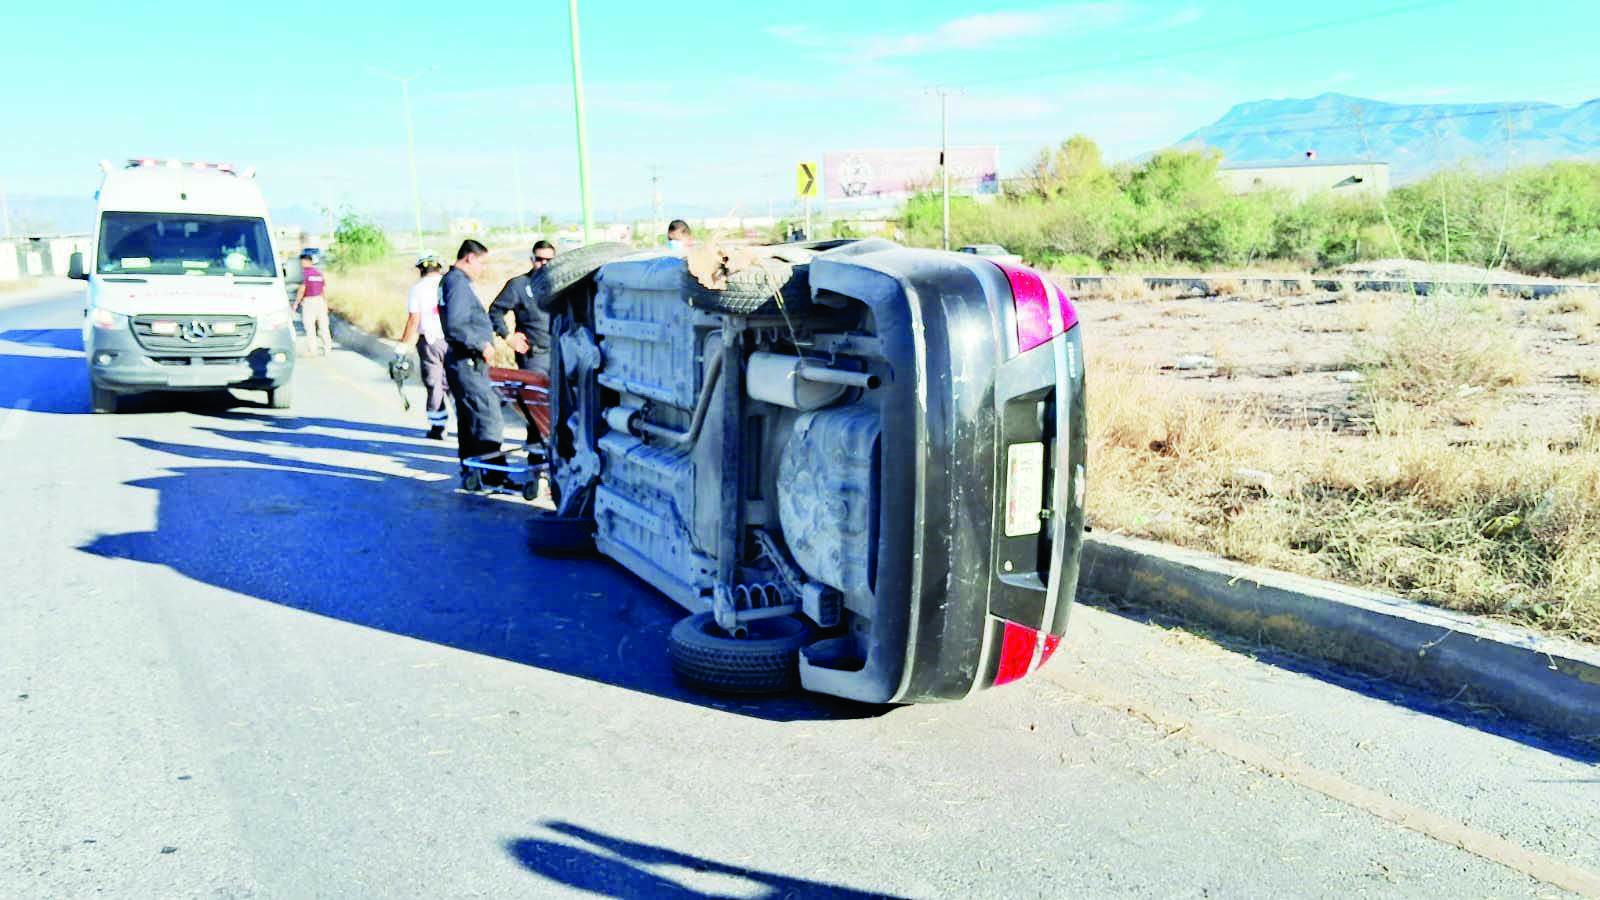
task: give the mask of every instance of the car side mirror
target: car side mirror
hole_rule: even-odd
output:
[[[67,274],[70,279],[81,280],[88,280],[88,275],[85,270],[83,254],[81,251],[75,251],[69,256],[68,270]]]

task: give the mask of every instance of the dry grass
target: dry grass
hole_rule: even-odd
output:
[[[11,280],[0,280],[0,294],[15,293],[30,290],[38,287],[44,282],[40,279],[29,277]]]
[[[1414,299],[1390,320],[1368,321],[1352,362],[1368,374],[1367,395],[1373,405],[1405,403],[1417,406],[1430,406],[1454,402],[1466,396],[1479,396],[1506,387],[1528,383],[1533,367],[1496,301],[1486,297],[1462,298],[1444,295]]]
[[[1212,551],[1234,559],[1401,593],[1437,605],[1509,619],[1600,642],[1600,422],[1593,422],[1576,445],[1552,448],[1544,443],[1458,447],[1451,444],[1412,403],[1397,404],[1388,428],[1363,437],[1340,436],[1315,428],[1268,425],[1249,408],[1216,406],[1195,397],[1172,395],[1152,371],[1097,360],[1092,373],[1090,414],[1094,484],[1089,514],[1096,525]],[[1243,468],[1272,474],[1273,491],[1238,475]]]
[[[406,319],[405,302],[408,289],[416,280],[417,274],[410,257],[395,257],[384,262],[328,273],[327,290],[330,309],[363,330],[391,340],[401,337]],[[491,301],[507,279],[528,269],[527,248],[520,246],[509,248],[491,248],[486,274],[475,282],[475,288],[485,304]],[[499,343],[495,363],[509,366],[515,360],[508,346]]]

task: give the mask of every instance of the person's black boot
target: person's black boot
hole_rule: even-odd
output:
[[[426,433],[426,438],[432,440],[443,440],[445,436],[445,426],[434,426]]]

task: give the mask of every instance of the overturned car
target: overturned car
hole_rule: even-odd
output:
[[[1075,310],[1059,289],[1031,269],[965,254],[909,249],[880,239],[760,247],[709,276],[680,257],[600,244],[562,254],[538,276],[534,292],[553,319],[549,477],[557,509],[529,523],[533,549],[554,552],[587,540],[690,612],[671,632],[670,656],[678,677],[702,689],[756,693],[794,687],[873,703],[951,700],[1023,677],[1048,660],[1062,636],[1077,580],[1084,516],[1085,419],[1082,351]]]

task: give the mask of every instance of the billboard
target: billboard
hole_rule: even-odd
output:
[[[892,199],[904,197],[917,191],[937,188],[940,184],[939,149],[865,150],[826,153],[824,159],[824,177],[828,199],[835,200],[866,198]],[[950,147],[950,184],[952,192],[971,194],[997,194],[999,189],[998,168],[999,147]]]

